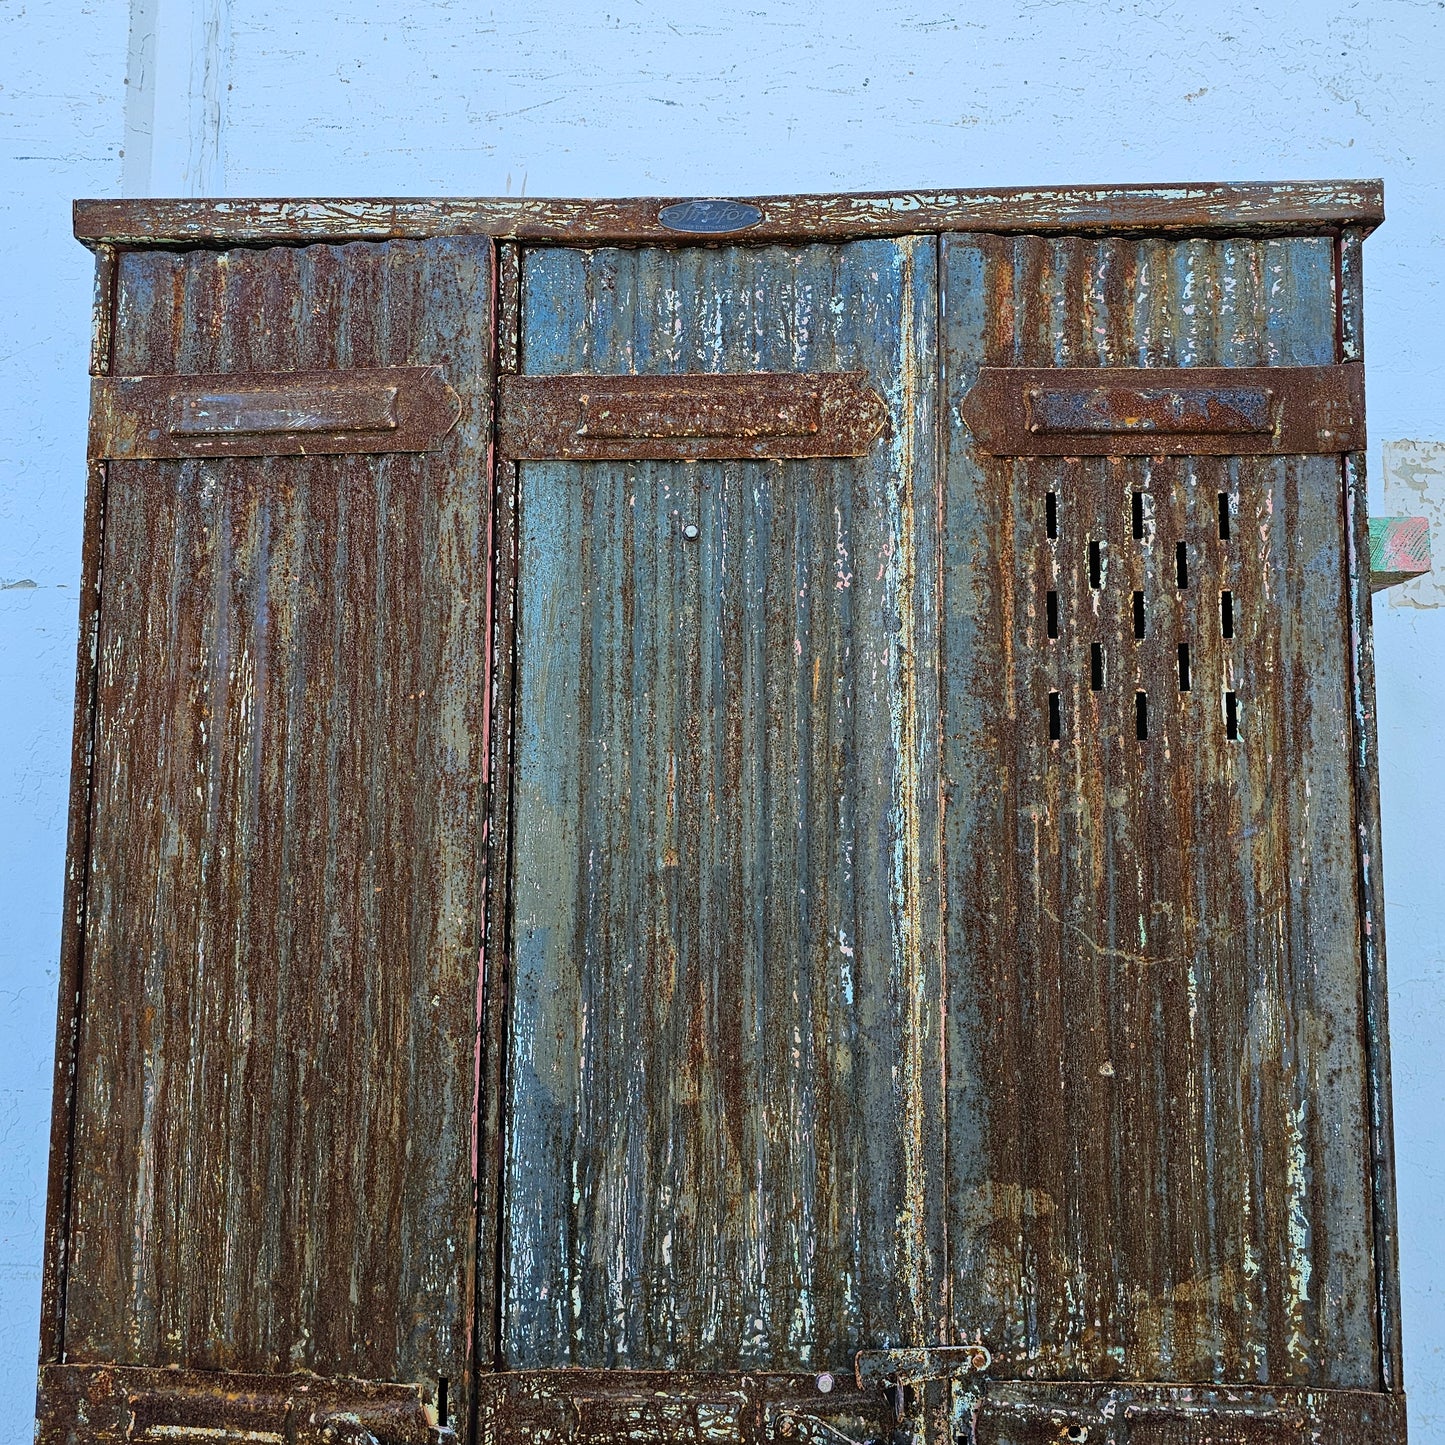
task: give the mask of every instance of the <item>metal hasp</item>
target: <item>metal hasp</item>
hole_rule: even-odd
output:
[[[855,1355],[855,1375],[859,1388],[895,1385],[915,1386],[926,1381],[986,1372],[992,1362],[991,1352],[979,1343],[918,1349],[864,1350]]]
[[[645,376],[588,374],[502,377],[500,388],[499,445],[503,456],[515,460],[691,459],[841,457],[863,456],[887,426],[887,406],[861,373],[744,373]]]
[[[418,452],[430,451],[457,422],[461,403],[438,366],[420,367],[228,374],[95,377],[92,381],[90,455],[109,460],[175,459],[212,456],[246,457]]]
[[[1052,368],[984,368],[961,404],[961,415],[981,451],[1000,456],[1273,455],[1343,454],[1364,447],[1363,365],[1352,363],[1322,367]]]
[[[749,198],[82,202],[75,229],[97,252],[93,409],[48,1215],[38,1445],[1023,1445],[1403,1445],[1370,590],[1426,565],[1417,519],[1366,520],[1361,242],[1383,214],[1378,184],[1343,182]]]

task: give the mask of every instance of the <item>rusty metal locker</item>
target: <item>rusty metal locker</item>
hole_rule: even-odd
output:
[[[1403,1440],[1363,469],[1360,243],[1383,214],[1374,182],[670,202],[81,202],[75,229],[98,254],[91,477],[39,1410],[41,1442],[600,1442],[861,1445],[1286,1445]]]

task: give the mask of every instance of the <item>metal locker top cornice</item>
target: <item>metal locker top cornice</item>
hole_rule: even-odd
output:
[[[509,198],[384,198],[80,200],[75,203],[74,234],[88,246],[213,246],[339,242],[476,234],[524,242],[671,243],[756,244],[797,239],[820,240],[951,232],[1198,235],[1277,235],[1330,233],[1347,226],[1366,235],[1384,219],[1382,182],[1375,180],[1313,180],[1281,183],[1219,183],[937,190],[740,198],[513,199]]]

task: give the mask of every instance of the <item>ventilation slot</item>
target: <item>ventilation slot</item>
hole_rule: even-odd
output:
[[[1232,639],[1234,635],[1234,609],[1232,591],[1226,590],[1221,593],[1220,603],[1221,625],[1222,636],[1226,639]]]
[[[1229,540],[1231,533],[1231,525],[1229,499],[1228,493],[1222,492],[1218,494],[1218,522],[1219,536],[1221,540]]]
[[[1049,638],[1055,639],[1059,636],[1058,625],[1058,599],[1056,591],[1050,590],[1046,596],[1046,618],[1047,634]]]
[[[1046,495],[1046,532],[1049,539],[1056,539],[1058,534],[1058,517],[1057,494],[1051,491]]]
[[[1132,494],[1132,535],[1136,540],[1144,538],[1144,501],[1142,493],[1137,491]]]
[[[1139,740],[1147,740],[1148,733],[1147,710],[1147,698],[1145,692],[1141,691],[1136,693],[1135,705],[1136,719],[1136,735]]]
[[[1226,735],[1229,740],[1237,740],[1239,735],[1238,728],[1238,714],[1236,694],[1230,691],[1225,693],[1225,719]]]
[[[1060,695],[1057,691],[1049,692],[1048,709],[1048,733],[1050,740],[1059,740],[1061,732]]]
[[[1183,693],[1191,691],[1190,656],[1190,651],[1188,643],[1180,643],[1178,649],[1179,692]]]
[[[1093,691],[1101,691],[1104,685],[1104,665],[1102,644],[1096,642],[1091,644],[1090,651],[1090,686]]]
[[[439,1426],[447,1426],[449,1422],[449,1409],[448,1392],[449,1382],[447,1376],[438,1376],[436,1406]]]
[[[1142,639],[1145,635],[1145,619],[1144,596],[1143,591],[1133,591],[1133,631],[1135,639]]]
[[[1101,544],[1097,541],[1089,541],[1088,549],[1089,586],[1096,590],[1102,586],[1102,563]]]
[[[1178,588],[1183,589],[1188,586],[1188,560],[1186,544],[1182,541],[1177,544],[1176,551],[1176,580]]]

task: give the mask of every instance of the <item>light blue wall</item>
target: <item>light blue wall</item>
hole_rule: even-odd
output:
[[[414,0],[301,6],[262,0],[10,0],[0,5],[0,245],[0,1111],[0,1445],[30,1438],[81,522],[90,257],[68,238],[71,197],[137,194],[716,194],[974,185],[1385,176],[1390,220],[1365,248],[1372,463],[1384,439],[1445,439],[1445,126],[1440,117],[1445,8],[1438,0],[1191,0],[937,0],[605,0],[595,6],[561,0]],[[1376,608],[1408,1377],[1415,1442],[1445,1441],[1445,1151],[1445,875],[1436,838],[1445,812],[1445,612]]]

